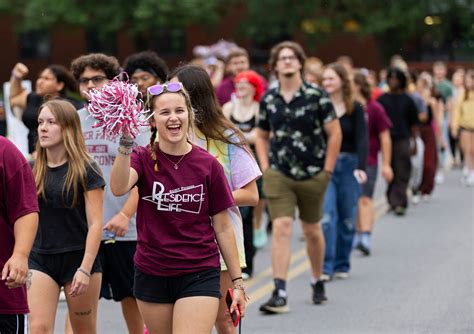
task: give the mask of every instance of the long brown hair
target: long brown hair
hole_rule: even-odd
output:
[[[341,88],[342,92],[342,96],[346,110],[346,112],[349,116],[353,111],[353,93],[352,84],[346,69],[339,63],[331,63],[326,66],[325,69],[331,69],[338,75],[342,82],[342,86]]]
[[[80,185],[85,191],[87,188],[87,167],[89,166],[93,168],[95,172],[101,175],[100,171],[94,168],[91,164],[92,159],[87,152],[81,128],[80,119],[75,108],[69,101],[59,100],[50,100],[39,107],[38,116],[46,106],[54,116],[56,121],[61,126],[63,143],[66,150],[66,157],[69,164],[65,182],[62,190],[63,200],[72,189],[72,202],[71,207],[76,206],[78,198],[78,193]],[[34,165],[33,171],[37,189],[37,195],[46,201],[45,191],[45,187],[47,175],[47,150],[41,146],[39,142],[36,145],[37,158]]]
[[[169,75],[169,79],[176,77],[184,86],[189,93],[191,99],[191,103],[196,113],[195,123],[197,127],[207,139],[208,138],[224,142],[231,145],[236,145],[243,148],[246,146],[244,137],[239,129],[229,120],[225,117],[217,100],[214,89],[208,74],[203,68],[192,65],[184,65],[173,70]],[[230,130],[231,135],[227,134],[227,130]],[[237,137],[238,141],[235,141],[235,136]]]
[[[464,86],[465,89],[463,90],[465,91],[464,96],[464,101],[465,101],[469,100],[470,96],[470,94],[472,94],[474,90],[474,70],[470,70],[466,73],[465,77]],[[470,78],[471,82],[471,87],[468,87],[467,82],[468,78]]]
[[[362,104],[368,104],[371,100],[371,96],[372,90],[370,85],[365,74],[360,71],[356,71],[354,74],[353,78],[354,82],[358,87],[359,85],[360,93],[365,100],[366,101]]]
[[[175,93],[169,92],[164,92],[158,95],[152,95],[148,94],[146,105],[147,103],[148,112],[146,116],[152,120],[153,118],[152,114],[154,113],[155,102],[158,96],[166,94],[179,94],[183,96],[185,100],[186,107],[188,111],[188,118],[189,118],[187,131],[188,137],[188,142],[192,138],[194,130],[195,117],[193,108],[192,107],[190,97],[183,84],[183,86],[180,91]],[[150,143],[148,147],[151,157],[155,164],[154,167],[155,172],[158,172],[159,169],[157,163],[157,154],[156,156],[157,148],[156,138],[157,136],[157,130],[156,126],[151,125],[151,132]]]

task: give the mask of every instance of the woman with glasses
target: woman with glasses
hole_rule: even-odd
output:
[[[137,147],[132,150],[133,142],[132,138],[122,137],[111,175],[111,190],[117,196],[123,195],[136,185],[139,192],[137,219],[138,242],[135,257],[135,274],[134,293],[141,313],[149,333],[210,333],[218,312],[220,292],[220,278],[219,249],[223,255],[233,281],[233,299],[231,310],[239,309],[243,316],[245,312],[245,292],[242,282],[235,237],[227,210],[235,204],[222,167],[215,158],[202,149],[190,143],[189,139],[194,122],[194,114],[189,97],[182,84],[176,82],[149,87],[149,103],[152,134],[148,147]]]
[[[206,71],[196,66],[186,65],[174,70],[169,76],[171,82],[182,82],[184,86],[190,95],[192,104],[196,114],[194,143],[203,148],[214,156],[224,168],[225,175],[232,191],[232,195],[236,204],[228,208],[228,213],[231,218],[234,232],[236,236],[241,268],[246,268],[246,263],[242,219],[238,207],[249,206],[255,206],[258,202],[258,190],[255,181],[262,175],[256,161],[251,154],[240,131],[225,117],[219,105],[210,79]],[[222,297],[216,322],[217,333],[232,333],[233,329],[226,312],[225,301]],[[221,292],[223,296],[226,290],[232,286],[232,280],[236,278],[221,258],[221,273],[220,278]]]
[[[80,109],[83,105],[71,96],[77,92],[77,84],[69,71],[63,66],[54,64],[49,66],[42,70],[36,81],[35,87],[35,91],[28,93],[22,85],[22,81],[29,73],[27,66],[21,63],[17,63],[12,70],[10,81],[10,104],[16,117],[20,119],[29,130],[28,137],[28,152],[34,156],[37,138],[37,131],[38,125],[37,120],[39,107],[48,99],[60,97],[66,99],[73,104],[76,109]]]

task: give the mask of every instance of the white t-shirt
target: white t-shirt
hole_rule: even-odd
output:
[[[104,195],[103,216],[103,225],[107,224],[107,222],[121,210],[128,198],[129,194],[118,197],[113,195],[108,185],[113,164],[119,147],[118,138],[112,141],[105,138],[101,129],[93,128],[95,120],[84,107],[78,111],[80,117],[82,130],[88,152],[101,168],[106,184]],[[115,239],[119,241],[136,241],[137,237],[135,215],[132,216],[129,224],[128,231],[124,237],[116,237]],[[149,128],[143,128],[142,133],[135,139],[135,143],[140,146],[145,146],[149,144],[151,133]],[[102,236],[102,241],[111,238],[103,231]]]

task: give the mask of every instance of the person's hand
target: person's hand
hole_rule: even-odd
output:
[[[13,254],[8,260],[5,264],[2,270],[1,280],[6,281],[5,284],[9,289],[17,288],[20,287],[26,283],[28,276],[28,259],[26,256],[15,254]]]
[[[70,296],[74,297],[79,296],[83,294],[87,291],[90,281],[90,273],[89,275],[86,273],[82,271],[78,270],[75,274],[71,285],[71,289],[69,293]]]
[[[355,169],[354,172],[354,176],[359,184],[362,184],[367,182],[367,173],[366,175],[365,171],[359,169]]]
[[[12,71],[12,76],[20,80],[21,80],[27,76],[29,72],[29,70],[26,65],[25,65],[22,63],[17,63],[14,67]]]
[[[107,230],[115,234],[116,236],[121,237],[125,236],[125,235],[128,231],[128,229],[130,218],[126,216],[123,212],[120,211],[120,212],[111,218],[104,227],[104,230]]]
[[[452,137],[454,138],[458,138],[459,132],[457,129],[452,129],[451,132]]]
[[[233,288],[232,293],[233,301],[230,307],[230,313],[232,313],[237,307],[239,311],[242,318],[243,316],[244,318],[246,307],[246,303],[248,298],[245,292],[245,290],[238,288]]]
[[[393,180],[393,171],[390,165],[384,165],[382,169],[382,175],[388,184],[389,183]]]

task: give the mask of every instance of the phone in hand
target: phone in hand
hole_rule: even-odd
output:
[[[234,312],[230,313],[230,309],[233,299],[232,293],[232,289],[230,288],[228,288],[225,298],[226,298],[226,301],[227,307],[231,316],[232,322],[235,328],[236,327],[237,327],[239,323],[240,319],[240,313],[238,308],[235,309]]]

